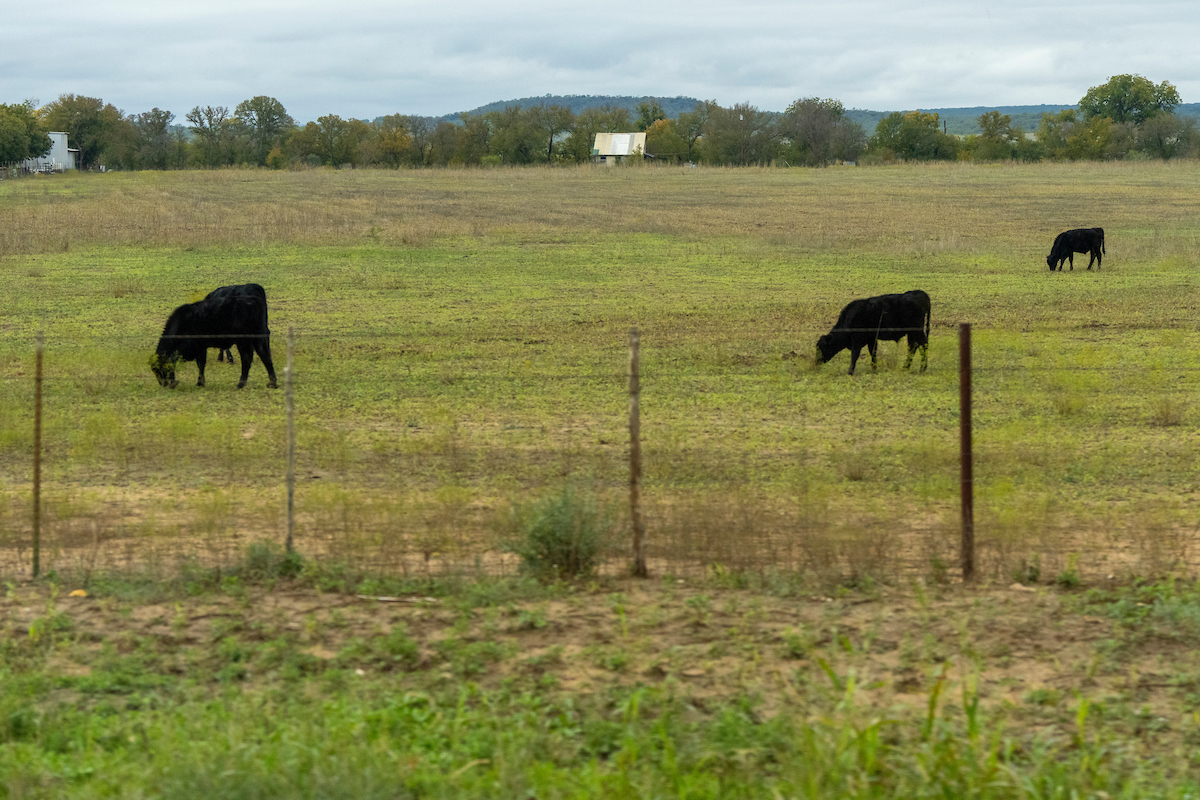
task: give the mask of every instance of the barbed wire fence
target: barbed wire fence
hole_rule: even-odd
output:
[[[0,522],[0,574],[35,575],[45,571],[236,563],[250,542],[268,540],[311,557],[404,574],[512,574],[520,565],[505,547],[505,508],[569,480],[581,480],[622,510],[604,569],[622,574],[755,570],[801,571],[843,582],[916,573],[936,579],[1043,580],[1083,573],[1101,577],[1131,572],[1193,568],[1198,511],[1191,494],[1171,489],[1193,475],[1185,424],[1195,369],[1167,384],[1155,365],[1060,363],[997,367],[984,352],[971,363],[971,326],[960,328],[958,375],[919,421],[885,432],[850,433],[869,397],[840,409],[807,408],[835,422],[770,453],[738,446],[737,437],[753,437],[754,420],[734,419],[734,437],[691,446],[692,431],[641,425],[643,407],[652,421],[668,380],[685,395],[711,393],[720,375],[673,372],[638,357],[639,338],[632,335],[627,370],[614,343],[612,366],[540,372],[523,364],[444,374],[434,383],[465,395],[506,393],[507,422],[467,418],[441,405],[429,388],[403,414],[423,405],[440,423],[387,416],[384,380],[347,391],[349,379],[306,379],[288,347],[282,395],[266,395],[240,394],[207,395],[220,401],[147,415],[160,430],[141,428],[118,369],[103,360],[89,375],[42,374],[43,343],[35,343],[35,375],[16,368],[5,382],[29,387],[29,414],[5,418],[4,469],[15,476],[27,463],[31,481],[10,481]],[[1063,385],[1048,395],[1052,420],[1122,411],[1139,385],[1158,387],[1146,421],[1147,442],[1175,441],[1166,464],[1122,446],[1122,431],[1095,426],[1073,441],[1058,441],[1058,427],[1036,422],[1026,384],[1033,378]],[[519,414],[524,389],[540,382],[566,383],[577,409],[551,424]],[[369,349],[380,345],[380,332],[338,331],[288,335],[318,349],[339,341]],[[367,438],[328,411],[343,403],[372,425]],[[49,339],[48,363],[73,348],[84,351],[95,343]],[[256,398],[254,413],[231,423],[247,396]],[[740,378],[755,388],[780,379],[774,374]],[[898,357],[882,353],[883,371],[895,370]],[[43,436],[42,402],[54,430]],[[841,373],[841,361],[821,369]]]

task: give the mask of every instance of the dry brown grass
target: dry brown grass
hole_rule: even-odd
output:
[[[1158,164],[927,165],[918,167],[801,169],[643,168],[613,169],[595,167],[403,171],[345,170],[282,172],[237,170],[35,177],[5,183],[0,192],[7,219],[0,231],[0,255],[67,251],[72,247],[117,246],[183,247],[357,244],[368,242],[397,246],[423,246],[447,237],[488,236],[540,237],[545,242],[591,234],[644,233],[706,238],[724,236],[752,237],[770,246],[796,246],[814,251],[879,252],[912,256],[1006,252],[1038,249],[1064,225],[1111,218],[1118,207],[1126,233],[1117,251],[1126,261],[1181,248],[1194,255],[1200,238],[1194,223],[1194,198],[1200,188],[1200,167],[1191,161]],[[1194,230],[1190,240],[1163,234],[1183,226]]]

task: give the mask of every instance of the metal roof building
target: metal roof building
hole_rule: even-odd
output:
[[[78,165],[79,150],[68,147],[67,132],[52,131],[48,133],[51,143],[51,149],[49,153],[37,159],[26,159],[21,166],[28,172],[52,172],[77,169]]]
[[[616,164],[620,158],[635,155],[645,155],[646,132],[632,132],[630,133],[597,133],[595,139],[592,151],[593,160],[611,165]]]

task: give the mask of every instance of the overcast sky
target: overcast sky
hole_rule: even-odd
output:
[[[688,96],[779,111],[801,96],[835,97],[848,107],[874,110],[1071,103],[1114,74],[1135,73],[1176,85],[1184,102],[1200,102],[1200,2],[1147,1],[1114,3],[1007,0],[1000,2],[861,0],[722,2],[574,2],[570,0],[448,1],[180,0],[67,0],[19,13],[10,7],[0,52],[0,102],[52,101],[64,92],[99,97],[132,114],[159,107],[182,117],[195,105],[234,105],[257,94],[276,97],[300,123],[327,114],[368,119],[391,113],[442,115],[501,100],[549,94]]]

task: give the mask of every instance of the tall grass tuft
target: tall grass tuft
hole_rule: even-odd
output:
[[[608,543],[614,515],[608,506],[595,494],[568,484],[556,493],[547,494],[531,502],[512,506],[507,521],[511,537],[507,549],[520,557],[523,570],[541,580],[586,577],[593,574]]]

